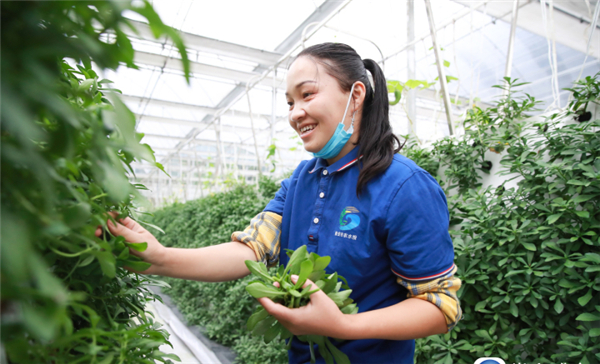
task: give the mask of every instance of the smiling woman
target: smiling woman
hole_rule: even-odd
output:
[[[306,149],[316,157],[301,163],[290,178],[283,181],[275,197],[243,232],[234,232],[230,243],[198,249],[164,248],[151,234],[131,220],[108,226],[113,234],[122,235],[130,242],[149,242],[146,252],[131,251],[152,264],[152,268],[142,272],[211,282],[233,280],[250,274],[244,260],[257,260],[271,266],[288,262],[285,249],[295,250],[306,244],[307,252],[332,257],[327,273],[337,272],[345,277],[353,290],[351,297],[362,311],[355,315],[344,315],[334,302],[321,291],[313,293],[309,305],[292,310],[265,298],[259,299],[265,310],[295,335],[320,335],[347,340],[334,344],[354,362],[413,363],[415,338],[448,332],[463,316],[456,294],[462,283],[455,275],[453,243],[448,232],[449,216],[445,195],[435,179],[409,159],[396,153],[401,147],[389,124],[386,81],[379,66],[373,60],[362,60],[352,48],[343,44],[325,43],[308,48],[301,52],[292,64],[288,74],[286,95],[289,106],[290,125],[300,136]],[[293,339],[289,355],[290,363],[304,363],[310,360],[310,351],[307,344]],[[369,81],[368,72],[373,75],[373,84]],[[317,362],[324,362],[324,357],[318,357]]]

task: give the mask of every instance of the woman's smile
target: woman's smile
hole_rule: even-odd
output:
[[[300,129],[299,127],[299,134],[301,138],[303,140],[309,137],[318,126],[317,124],[312,124],[304,126],[303,125]]]

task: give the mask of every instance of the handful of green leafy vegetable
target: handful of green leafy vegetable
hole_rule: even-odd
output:
[[[271,276],[264,264],[249,260],[245,261],[248,268],[258,279],[250,282],[245,289],[255,298],[267,297],[276,302],[291,308],[297,308],[306,305],[310,300],[310,295],[320,289],[332,299],[344,314],[354,314],[358,313],[358,307],[349,296],[351,292],[345,279],[336,273],[328,274],[324,271],[332,259],[328,256],[322,257],[315,253],[308,253],[305,245],[295,251],[287,250],[287,254],[290,258],[287,266],[280,265],[275,275]],[[265,343],[269,343],[279,335],[282,340],[289,339],[288,346],[289,350],[294,335],[290,332],[261,306],[260,305],[247,321],[247,328],[255,335],[263,335]],[[319,352],[327,363],[350,364],[349,358],[329,341],[327,337],[316,335],[302,335],[297,337],[300,341],[309,343],[312,364],[316,361],[312,344],[318,344]],[[302,289],[307,279],[311,280],[316,286],[309,285]],[[291,275],[297,275],[298,279],[295,284],[291,280]],[[279,287],[274,286],[273,282],[279,282]]]

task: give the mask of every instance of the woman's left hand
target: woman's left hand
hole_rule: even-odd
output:
[[[319,290],[310,296],[310,302],[305,306],[298,308],[291,309],[280,304],[274,303],[271,299],[264,297],[258,299],[259,303],[287,329],[294,335],[319,335],[337,338],[342,338],[343,333],[347,324],[347,316],[342,313],[333,300],[326,295],[323,291]],[[303,288],[309,285],[316,286],[312,281],[306,280]],[[292,282],[296,283],[298,276],[292,274],[291,278]]]

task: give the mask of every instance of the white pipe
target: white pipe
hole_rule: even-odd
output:
[[[510,35],[505,68],[505,77],[511,77],[512,65],[514,49],[514,44],[516,32],[519,0],[513,0],[512,17]],[[503,94],[506,96],[508,93],[508,89],[504,89]]]
[[[454,127],[452,122],[451,111],[451,103],[447,88],[446,76],[444,70],[443,61],[441,57],[439,46],[437,39],[436,30],[430,0],[425,0],[426,10],[428,18],[430,29],[436,61],[439,77],[445,108],[446,115],[449,128],[449,134],[454,136]]]

